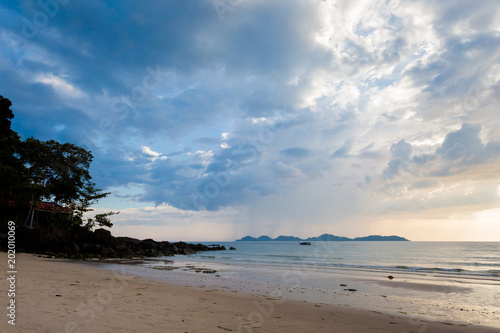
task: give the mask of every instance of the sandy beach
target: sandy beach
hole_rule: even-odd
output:
[[[30,254],[18,254],[16,260],[17,267],[15,298],[16,309],[15,326],[9,324],[7,313],[9,282],[5,277],[0,284],[5,313],[0,324],[0,332],[219,332],[395,332],[497,332],[497,329],[475,326],[464,326],[451,322],[444,323],[423,321],[402,313],[396,317],[376,312],[323,304],[280,299],[262,295],[253,295],[221,289],[211,289],[160,282],[141,277],[127,275],[114,271],[85,266],[73,261],[40,257]],[[7,253],[0,253],[1,260],[7,264]]]

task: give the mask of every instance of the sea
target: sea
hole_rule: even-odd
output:
[[[236,251],[204,252],[187,256],[177,256],[177,260],[192,261],[230,265],[268,265],[317,268],[358,269],[398,273],[423,273],[460,276],[464,278],[480,278],[496,280],[500,280],[500,242],[425,242],[365,241],[313,242],[309,245],[301,245],[297,242],[279,241],[242,241],[238,242],[227,242],[217,243],[227,248],[234,247]],[[204,243],[209,245],[213,243]]]
[[[274,299],[282,298],[357,308],[400,316],[408,316],[409,320],[427,320],[466,325],[482,325],[500,328],[500,242],[438,242],[374,241],[317,241],[307,245],[286,241],[240,241],[215,243],[235,250],[201,252],[190,255],[177,255],[172,257],[150,258],[139,262],[135,260],[128,265],[104,264],[105,268],[118,269],[128,274],[136,274],[161,281],[230,292],[242,292],[261,295]]]

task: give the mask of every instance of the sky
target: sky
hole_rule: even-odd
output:
[[[24,138],[70,142],[92,151],[94,158],[90,172],[97,187],[112,193],[95,207],[97,212],[121,211],[112,218],[114,235],[163,240],[206,241],[230,241],[248,235],[292,235],[307,238],[325,233],[353,237],[373,234],[402,236],[415,241],[500,241],[500,7],[497,0],[416,1],[254,0],[146,1],[120,0],[36,0],[8,1],[0,3],[0,94],[12,101],[14,116],[12,128]]]

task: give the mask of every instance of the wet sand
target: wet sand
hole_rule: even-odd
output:
[[[109,263],[94,263],[86,262],[87,265],[122,271],[127,274],[135,275],[158,281],[211,289],[220,289],[264,296],[274,298],[283,298],[319,304],[326,304],[385,313],[391,316],[399,316],[403,314],[416,320],[453,323],[461,325],[490,326],[500,329],[500,281],[494,278],[418,273],[377,271],[377,270],[317,267],[312,265],[291,265],[243,264],[203,261],[187,256],[173,256],[175,257],[129,261],[121,261],[127,265],[117,265],[116,259]],[[394,279],[388,279],[388,274],[392,274]],[[212,272],[216,274],[202,274],[202,272]]]
[[[389,315],[383,313],[383,308],[378,311],[361,310],[343,306],[293,300],[270,296],[237,292],[224,288],[211,288],[156,281],[148,278],[124,274],[117,270],[106,270],[67,260],[42,258],[29,254],[18,254],[16,260],[17,267],[16,294],[16,327],[7,323],[7,293],[9,286],[7,279],[2,279],[0,290],[5,312],[0,323],[0,332],[216,332],[418,332],[497,332],[497,329],[462,324],[458,322],[434,322],[426,321],[404,313]],[[2,262],[7,263],[7,254],[2,252],[0,258]]]

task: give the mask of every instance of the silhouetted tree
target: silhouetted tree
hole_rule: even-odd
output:
[[[31,191],[34,201],[39,201],[44,199],[59,203],[68,204],[79,198],[80,193],[91,180],[91,177],[88,170],[93,157],[91,152],[69,143],[61,144],[53,140],[43,142],[34,138],[30,138],[20,144],[19,152],[21,161],[25,167],[25,174],[26,186]]]
[[[1,130],[0,141],[0,204],[4,205],[8,201],[15,201],[27,204],[33,209],[44,200],[59,204],[63,204],[73,209],[75,213],[72,222],[66,219],[64,223],[82,225],[89,229],[96,225],[112,227],[109,216],[117,213],[111,212],[97,215],[93,218],[83,219],[84,212],[92,211],[90,206],[109,194],[95,188],[89,170],[93,157],[91,152],[70,143],[60,143],[54,140],[42,141],[31,137],[22,142],[17,133],[10,128],[11,120],[14,116],[10,108],[12,104],[9,100],[0,96],[0,126]]]
[[[11,121],[14,117],[12,110],[10,108],[12,104],[10,100],[0,95],[0,203],[4,203],[8,200],[16,200],[23,196],[23,191],[21,186],[24,167],[18,156],[18,151],[20,143],[20,139],[17,133],[11,129]]]
[[[94,210],[90,207],[100,199],[105,197],[111,193],[107,192],[101,192],[102,190],[94,188],[95,184],[89,182],[81,190],[78,198],[68,205],[73,209],[74,213],[74,220],[75,224],[80,225],[90,230],[96,225],[110,227],[113,225],[108,217],[119,213],[115,212],[111,212],[99,214],[96,214],[94,218],[90,218],[84,219],[84,214],[88,212]]]

